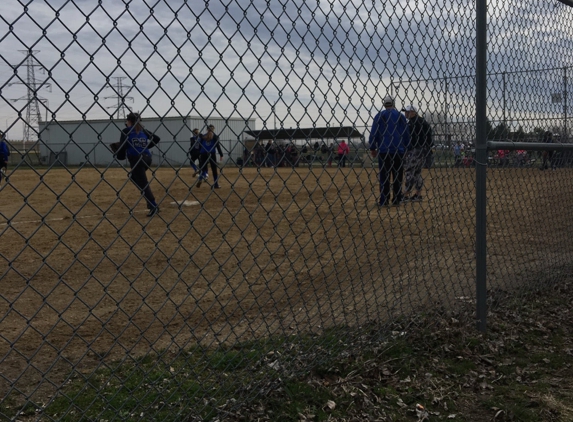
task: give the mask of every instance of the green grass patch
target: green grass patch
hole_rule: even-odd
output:
[[[492,313],[488,324],[495,327],[484,336],[475,331],[474,310],[471,305],[453,318],[427,314],[424,325],[419,317],[413,325],[395,323],[395,327],[409,327],[403,336],[401,330],[383,332],[374,324],[360,328],[334,327],[319,335],[277,336],[214,349],[195,347],[175,355],[166,351],[138,358],[128,357],[88,374],[72,373],[68,384],[38,413],[43,404],[29,402],[15,406],[20,397],[10,397],[3,400],[0,416],[12,419],[32,417],[65,421],[159,420],[169,422],[193,420],[214,421],[274,420],[287,422],[304,420],[323,421],[331,419],[362,420],[417,420],[418,404],[428,411],[432,421],[449,420],[463,421],[508,420],[531,421],[558,420],[560,415],[573,415],[571,393],[561,387],[573,383],[573,363],[571,359],[573,326],[568,302],[561,299],[564,293],[551,302],[537,294],[525,299],[523,309],[515,299],[510,305],[520,311]]]
[[[346,346],[343,342],[352,340],[344,335],[349,330],[333,328],[320,336],[310,335],[268,338],[229,347],[222,347],[212,350],[195,347],[174,358],[166,358],[167,354],[149,355],[133,358],[128,362],[115,362],[89,375],[77,373],[71,375],[71,382],[43,409],[43,415],[63,422],[141,418],[149,420],[180,421],[191,415],[206,421],[221,417],[236,404],[260,394],[260,386],[270,385],[269,388],[282,390],[290,399],[275,401],[276,411],[282,420],[297,420],[299,411],[312,411],[320,421],[328,414],[320,408],[327,402],[328,393],[319,394],[305,382],[298,382],[296,377],[311,370],[311,361],[326,374],[333,370],[331,365]],[[39,406],[27,403],[24,407],[1,409],[10,417],[36,414]],[[294,362],[301,357],[308,361],[303,364]]]

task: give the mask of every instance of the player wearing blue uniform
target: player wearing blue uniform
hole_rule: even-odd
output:
[[[214,183],[213,188],[218,189],[220,188],[218,181],[218,172],[216,152],[220,153],[219,154],[222,161],[223,155],[219,142],[219,137],[214,132],[214,126],[209,124],[207,134],[200,136],[201,143],[200,166],[201,173],[196,187],[200,187],[202,182],[208,179],[208,174],[207,165],[210,164],[213,176]]]
[[[3,132],[0,132],[0,183],[2,180],[2,176],[5,176],[5,171],[7,170],[7,166],[8,160],[10,153],[7,143],[5,141],[5,137]]]
[[[151,217],[159,212],[159,208],[152,192],[145,172],[150,168],[152,161],[152,156],[150,150],[161,140],[158,136],[144,129],[141,123],[139,114],[135,113],[130,113],[126,119],[126,128],[123,129],[120,138],[120,146],[117,155],[120,159],[125,156],[130,163],[131,169],[129,176],[132,181],[142,192],[147,202],[147,207],[149,211],[147,216]]]

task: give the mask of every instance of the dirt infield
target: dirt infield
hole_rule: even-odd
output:
[[[391,318],[424,305],[449,301],[474,295],[474,171],[470,169],[438,169],[425,172],[428,191],[423,202],[381,209],[376,206],[375,169],[223,168],[222,190],[211,190],[209,184],[196,189],[190,170],[158,169],[155,173],[152,188],[160,203],[162,213],[150,220],[145,216],[145,206],[124,169],[15,171],[0,191],[0,275],[3,281],[0,297],[2,392],[15,388],[29,392],[41,384],[59,383],[71,368],[89,371],[105,360],[169,349],[179,349],[199,344],[209,347],[267,335],[317,331],[337,324],[358,325],[367,321]],[[573,171],[567,168],[548,173],[530,169],[494,169],[489,171],[489,283],[516,287],[528,272],[559,267],[572,258]],[[171,204],[185,200],[198,203],[190,206]]]

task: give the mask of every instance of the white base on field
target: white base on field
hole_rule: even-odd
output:
[[[200,203],[198,201],[185,200],[181,201],[171,202],[171,205],[186,206],[191,206],[200,205]]]

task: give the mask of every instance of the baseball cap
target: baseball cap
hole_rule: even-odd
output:
[[[416,107],[412,105],[409,105],[405,107],[401,110],[405,112],[411,111],[416,112],[418,111]]]
[[[390,96],[386,96],[383,100],[383,105],[386,106],[393,106],[394,104],[394,99]]]

